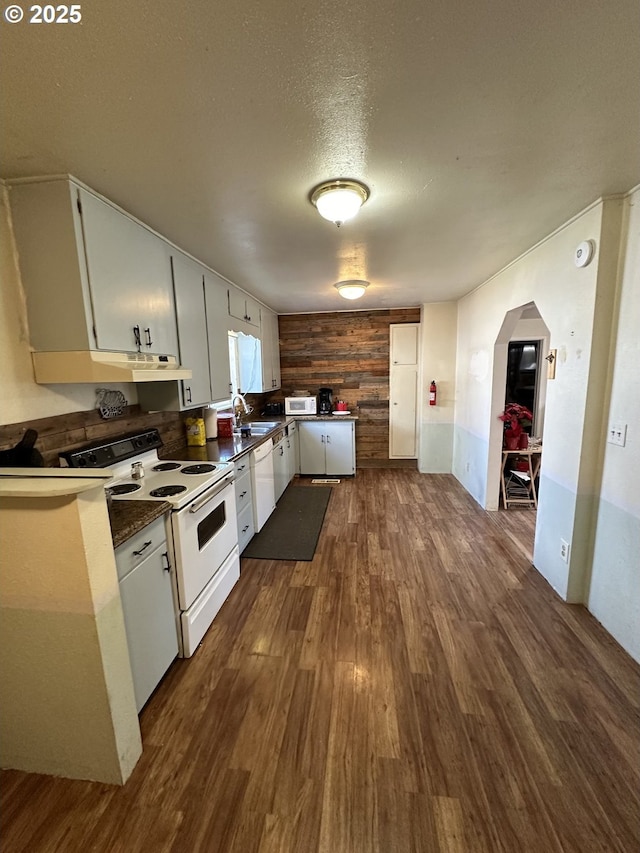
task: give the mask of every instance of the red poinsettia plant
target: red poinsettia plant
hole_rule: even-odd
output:
[[[516,403],[507,403],[504,412],[497,417],[505,423],[505,435],[519,436],[522,432],[524,426],[529,426],[532,422],[533,416],[530,410],[524,406]]]

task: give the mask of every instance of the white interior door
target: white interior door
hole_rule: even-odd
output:
[[[389,425],[389,458],[417,458],[418,377],[419,357],[419,324],[396,324],[390,326],[390,402]]]

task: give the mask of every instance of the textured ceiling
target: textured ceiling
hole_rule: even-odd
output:
[[[638,83],[640,79],[640,32],[637,0],[537,0],[492,0],[488,2],[345,0],[217,0],[213,2],[94,0],[82,3],[82,24],[39,24],[0,22],[1,176],[9,177],[70,173],[114,201],[279,312],[395,307],[452,299],[466,293],[598,197],[626,191],[640,182]],[[369,185],[372,195],[357,218],[340,229],[321,219],[308,200],[309,190],[321,180],[355,177]],[[372,285],[360,302],[346,303],[331,286],[342,278],[370,279]]]

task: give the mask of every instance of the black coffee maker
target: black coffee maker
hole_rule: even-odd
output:
[[[332,396],[334,392],[329,388],[324,387],[319,389],[318,396],[318,406],[317,404],[318,414],[322,415],[331,414],[333,410]]]

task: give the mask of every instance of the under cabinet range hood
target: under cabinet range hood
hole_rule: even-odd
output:
[[[32,352],[36,383],[42,384],[101,383],[152,382],[191,379],[193,371],[180,366],[174,356],[96,351],[71,351],[69,352]]]

